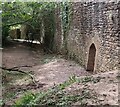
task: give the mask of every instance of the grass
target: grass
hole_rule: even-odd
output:
[[[22,92],[23,96],[17,100],[16,101],[13,106],[14,107],[21,107],[23,105],[28,105],[34,107],[34,105],[43,105],[54,106],[59,105],[65,107],[65,106],[69,106],[76,102],[79,102],[80,105],[82,105],[86,104],[86,99],[89,99],[90,98],[90,94],[88,90],[87,92],[87,89],[82,91],[82,93],[78,94],[71,94],[65,91],[65,89],[74,83],[82,83],[87,84],[85,83],[91,82],[96,83],[100,81],[100,78],[94,78],[91,76],[86,76],[81,78],[77,78],[74,74],[73,76],[70,76],[69,79],[61,84],[55,86],[45,91],[40,92],[38,93],[34,93],[30,91],[21,91],[23,90],[19,91]],[[17,74],[6,73],[7,76],[12,77],[11,82],[15,81],[19,78],[20,79],[22,79],[26,77],[26,75],[20,74],[21,75]],[[12,99],[12,98],[16,96],[17,92],[16,91],[14,92],[15,91],[11,92],[9,91],[4,94],[5,98],[4,96],[4,101],[8,101]],[[3,85],[6,87],[9,87],[10,80],[9,83]],[[0,103],[1,104],[2,104],[2,100]]]
[[[66,90],[63,90],[74,83],[82,83],[93,82],[97,80],[92,78],[94,77],[89,76],[88,78],[87,76],[84,78],[78,79],[78,77],[77,79],[74,75],[70,77],[68,81],[65,81],[65,82],[54,87],[49,89],[46,91],[44,91],[39,93],[35,93],[29,92],[25,94],[24,95],[24,96],[20,98],[20,99],[16,101],[14,107],[21,107],[21,105],[28,105],[33,107],[35,105],[44,105],[53,106],[57,106],[57,105],[65,107],[65,106],[69,106],[76,102],[79,102],[81,106],[82,105],[86,104],[85,99],[90,99],[91,97],[89,91],[87,91],[87,89],[82,91],[82,93],[78,94],[71,94],[65,91]]]

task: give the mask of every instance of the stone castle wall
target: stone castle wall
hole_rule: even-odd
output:
[[[72,3],[73,13],[71,28],[70,29],[68,39],[68,44],[69,54],[75,56],[83,66],[87,69],[87,66],[89,54],[89,49],[92,43],[95,45],[96,49],[95,63],[94,67],[94,71],[106,71],[110,70],[117,69],[118,65],[118,52],[119,48],[118,43],[119,39],[118,28],[118,10],[119,12],[118,6],[120,6],[116,3],[110,2],[112,3],[97,3],[88,2],[90,3],[75,2],[77,3]]]
[[[112,2],[106,3],[108,2],[95,2],[97,3],[89,2],[86,3],[82,2],[72,2],[72,7],[71,5],[72,10],[72,14],[70,27],[69,32],[67,36],[67,44],[68,54],[70,58],[72,58],[77,61],[83,66],[87,69],[88,65],[89,56],[90,52],[90,48],[92,44],[94,45],[96,50],[94,66],[94,72],[102,71],[103,72],[111,70],[118,69],[119,57],[118,50],[119,52],[120,47],[118,42],[119,42],[120,29],[119,25],[120,19],[119,13],[120,15],[120,3]],[[60,23],[59,23],[60,25],[62,24]]]

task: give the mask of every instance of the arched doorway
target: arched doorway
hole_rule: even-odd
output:
[[[94,44],[95,43],[92,43],[89,49],[89,53],[87,67],[87,71],[91,71],[92,73],[94,70],[95,60],[96,52],[96,48]]]

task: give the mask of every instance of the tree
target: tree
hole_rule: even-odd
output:
[[[47,14],[44,10],[47,10],[45,9],[49,10],[53,9],[55,5],[54,4],[56,3],[41,2],[43,3],[39,2],[3,2],[5,3],[1,3],[2,7],[2,28],[3,28],[2,32],[3,38],[6,38],[8,36],[8,32],[10,28],[10,26],[14,26],[20,24],[26,24],[30,26],[34,29],[38,27],[40,27],[41,22],[41,18],[45,15],[44,14]],[[43,11],[45,12],[43,14]]]
[[[40,32],[40,29],[42,25],[43,22],[44,26],[44,33],[45,35],[43,39],[44,41],[44,46],[49,49],[52,50],[54,43],[55,26],[54,19],[54,13],[57,6],[58,6],[56,2],[5,2],[0,4],[2,4],[2,25],[3,31],[2,29],[3,41],[4,41],[8,35],[9,30],[11,26],[14,26],[20,24],[25,24],[29,26],[33,29],[31,30],[34,35],[34,39],[36,35],[36,33]],[[62,14],[62,22],[64,34],[64,44],[66,48],[66,39],[67,31],[69,27],[69,17],[71,13],[70,14],[69,4],[68,2],[64,2],[60,4],[62,11],[61,16]]]
[[[8,33],[10,29],[10,27],[16,25],[28,22],[28,21],[32,20],[33,15],[32,17],[33,12],[31,8],[29,7],[27,7],[27,3],[23,2],[3,2],[5,3],[1,3],[2,7],[2,36],[3,42],[5,41],[7,36],[8,36]]]

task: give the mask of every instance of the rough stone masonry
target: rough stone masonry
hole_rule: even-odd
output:
[[[72,12],[71,19],[70,28],[68,32],[67,39],[67,48],[69,57],[73,58],[77,61],[89,71],[96,72],[102,72],[119,69],[119,52],[120,46],[119,42],[120,28],[120,2],[116,2],[118,1],[114,2],[72,2],[71,4]],[[59,36],[59,39],[62,34],[62,25],[61,21],[59,17],[56,17],[57,23],[57,28],[61,28],[61,31],[57,29],[56,31],[59,32],[54,36],[57,38],[56,36]],[[59,42],[62,44],[62,40],[61,38],[61,43],[60,40],[56,42]],[[60,11],[56,14],[59,15]]]

